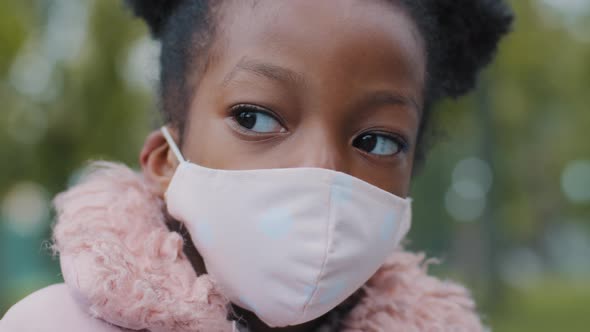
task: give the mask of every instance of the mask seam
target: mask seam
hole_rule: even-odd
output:
[[[332,233],[333,229],[332,224],[333,224],[332,211],[332,190],[330,190],[329,195],[328,220],[326,234],[326,249],[324,255],[323,262],[315,282],[315,287],[313,291],[305,303],[303,307],[302,312],[298,320],[305,316],[308,307],[311,301],[317,293],[319,288],[318,284],[322,277],[328,260],[328,254],[331,247],[332,241]],[[331,182],[333,181],[333,177]]]

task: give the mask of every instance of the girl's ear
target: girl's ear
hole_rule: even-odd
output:
[[[157,188],[159,196],[163,197],[164,194],[179,163],[166,141],[161,131],[157,130],[149,134],[144,143],[139,159],[145,178]],[[176,130],[170,130],[170,131],[171,134],[177,142]]]

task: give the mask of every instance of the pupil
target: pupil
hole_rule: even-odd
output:
[[[244,112],[239,113],[238,118],[237,120],[240,125],[248,129],[252,129],[255,126],[257,118],[256,119],[256,114],[252,112],[248,112],[244,111]]]
[[[359,148],[365,151],[369,152],[373,150],[376,146],[377,142],[377,135],[368,134],[359,138],[359,140],[356,145],[358,149]]]

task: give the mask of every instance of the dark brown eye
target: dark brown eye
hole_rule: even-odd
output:
[[[353,142],[353,146],[365,152],[381,156],[389,156],[394,155],[400,152],[403,148],[403,143],[399,140],[393,137],[381,134],[373,133],[368,133],[358,136]]]
[[[286,130],[275,117],[269,113],[254,106],[239,105],[234,108],[233,116],[238,125],[250,131],[258,133],[272,133],[283,132]]]
[[[256,124],[257,120],[257,116],[256,113],[247,111],[243,111],[236,115],[236,120],[241,126],[251,130]]]

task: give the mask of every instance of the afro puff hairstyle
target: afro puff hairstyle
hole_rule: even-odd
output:
[[[513,15],[511,10],[504,0],[385,0],[402,6],[414,21],[424,39],[427,57],[427,80],[425,88],[424,107],[418,135],[418,144],[415,156],[415,165],[420,165],[424,158],[424,149],[422,142],[432,106],[438,100],[448,97],[457,98],[475,88],[479,72],[493,60],[500,39],[511,30]],[[196,62],[203,59],[215,30],[215,23],[212,17],[213,7],[223,1],[207,0],[124,0],[137,17],[142,18],[147,24],[153,37],[160,40],[162,44],[160,59],[161,68],[160,77],[160,92],[161,110],[165,120],[179,128],[182,137],[183,128],[190,91],[187,86],[186,75]]]

